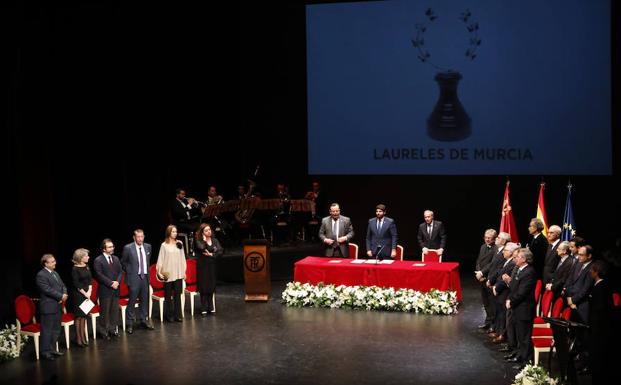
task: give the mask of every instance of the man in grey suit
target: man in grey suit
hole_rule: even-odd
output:
[[[394,259],[396,256],[397,238],[397,231],[395,221],[391,218],[385,217],[386,210],[386,206],[382,204],[378,204],[375,211],[376,217],[369,220],[366,238],[366,242],[367,258],[376,257],[381,260],[385,258],[390,259]]]
[[[125,281],[129,289],[127,326],[126,330],[128,334],[133,334],[133,325],[138,324],[149,330],[153,330],[154,328],[148,316],[149,296],[149,265],[152,249],[151,245],[144,242],[144,231],[141,229],[136,229],[133,233],[134,242],[125,245],[123,249],[121,262],[125,275]],[[139,309],[137,310],[135,306],[137,298],[139,301]]]
[[[40,303],[39,308],[40,312],[41,338],[40,350],[43,358],[50,360],[54,360],[56,356],[62,356],[63,354],[55,349],[55,345],[61,332],[62,302],[68,300],[67,289],[57,272],[55,272],[56,260],[52,254],[45,254],[41,259],[41,263],[43,267],[38,273],[36,277],[36,284],[40,292]]]
[[[330,205],[330,216],[323,218],[319,232],[319,238],[324,243],[326,256],[332,256],[349,257],[349,241],[353,238],[354,233],[350,218],[340,215],[340,207],[337,202]]]

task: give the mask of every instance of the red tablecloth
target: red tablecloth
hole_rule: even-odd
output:
[[[461,301],[462,296],[459,273],[459,264],[454,262],[443,262],[395,261],[391,264],[352,263],[353,259],[344,259],[325,257],[308,257],[295,263],[294,280],[298,282],[316,284],[321,283],[352,286],[356,285],[405,288],[426,292],[434,288],[444,291],[457,291],[457,301]],[[336,264],[329,261],[341,260]]]

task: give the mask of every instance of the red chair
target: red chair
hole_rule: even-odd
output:
[[[397,245],[396,250],[396,255],[395,260],[398,260],[403,261],[404,255],[404,247],[400,245]]]
[[[544,322],[542,317],[549,317],[551,309],[554,293],[548,290],[543,294],[541,301],[541,306],[537,309],[542,311],[535,317],[534,322],[534,328],[543,327],[549,328],[550,326],[548,323]],[[540,282],[542,281],[537,281]]]
[[[61,325],[64,329],[65,338],[67,349],[71,349],[70,348],[69,327],[75,323],[75,315],[66,311],[66,301],[62,301],[62,312]]]
[[[552,308],[551,315],[552,318],[559,318],[563,309],[564,303],[562,298],[557,298]]]
[[[25,295],[20,295],[15,300],[16,325],[17,331],[17,346],[19,347],[21,343],[21,335],[31,336],[34,340],[36,359],[39,360],[39,348],[40,328],[40,324],[36,322],[35,313],[36,309],[33,300],[29,297]]]
[[[437,250],[432,249],[428,249],[427,253],[422,253],[422,259],[421,257],[422,262],[442,262],[442,256],[438,254]]]
[[[165,298],[163,282],[158,281],[156,277],[156,265],[152,264],[149,269],[150,298],[149,311],[149,319],[151,319],[152,311],[152,300],[157,300],[159,304],[159,309],[160,319],[163,323],[164,309],[164,302]]]
[[[190,295],[191,309],[191,315],[193,316],[195,307],[194,302],[194,298],[198,295],[197,286],[197,274],[196,259],[188,259],[186,262],[186,278],[183,282],[184,286],[183,292]],[[182,296],[182,315],[184,312],[185,298]]]
[[[90,316],[92,325],[93,338],[96,339],[96,318],[100,316],[100,307],[98,303],[97,290],[98,292],[98,282],[93,278],[91,283],[92,289],[90,299],[96,305],[89,311],[88,315]],[[88,343],[88,331],[86,334],[87,341]]]
[[[614,307],[618,307],[621,306],[621,296],[620,294],[615,292],[614,294],[613,292],[613,301]]]
[[[561,317],[567,321],[570,321],[571,313],[571,309],[570,307],[566,307],[561,313]]]
[[[358,255],[359,247],[357,244],[353,243],[349,243],[349,258],[358,259]]]

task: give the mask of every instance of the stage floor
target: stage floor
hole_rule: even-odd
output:
[[[472,278],[462,275],[464,299],[459,314],[452,316],[436,316],[413,314],[285,307],[278,300],[286,281],[273,282],[273,297],[268,303],[245,303],[241,284],[223,284],[218,287],[216,316],[202,318],[196,315],[192,319],[187,305],[184,323],[161,323],[154,314],[155,331],[137,330],[131,335],[123,334],[116,340],[108,341],[98,339],[85,349],[74,347],[64,356],[54,361],[35,361],[32,340],[19,358],[1,365],[2,383],[11,384],[296,384],[464,384],[495,385],[511,383],[516,371],[502,361],[502,355],[476,327],[484,319],[478,292]],[[581,384],[588,383],[589,378],[582,378]],[[541,357],[547,363],[547,354]]]

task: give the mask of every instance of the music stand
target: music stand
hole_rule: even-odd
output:
[[[589,328],[588,325],[572,321],[569,321],[562,318],[541,317],[544,321],[550,324],[553,332],[554,344],[553,346],[556,350],[557,359],[560,373],[560,381],[566,383],[578,385],[576,370],[573,359],[574,354],[573,350],[577,329]],[[549,356],[548,366],[551,372],[552,347]]]

